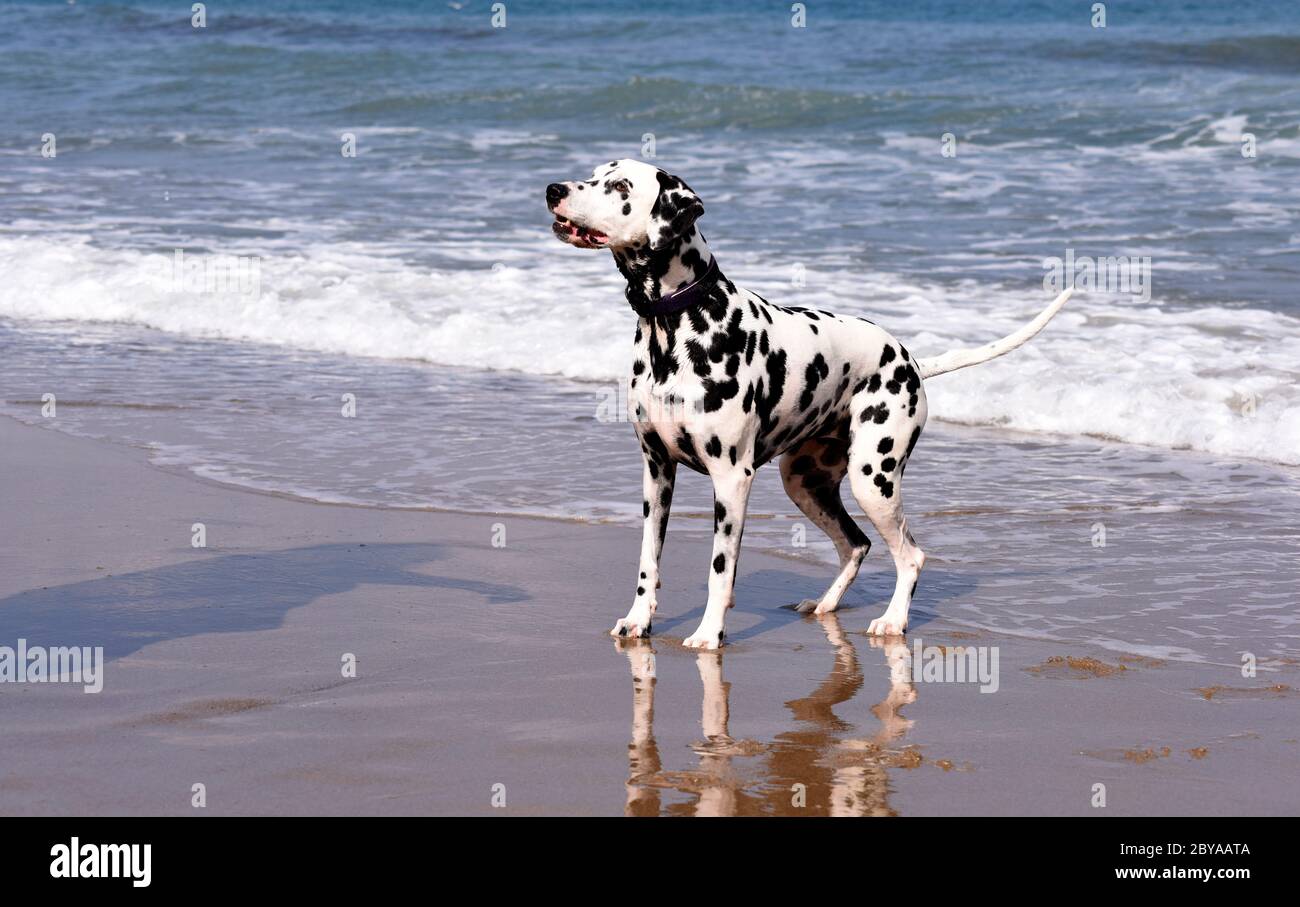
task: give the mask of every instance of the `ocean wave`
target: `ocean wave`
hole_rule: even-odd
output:
[[[1055,58],[1110,63],[1122,62],[1128,65],[1147,65],[1215,68],[1272,74],[1294,73],[1300,70],[1300,36],[1292,34],[1258,34],[1254,35],[1220,35],[1199,40],[1176,41],[1082,42],[1053,47],[1050,54]]]
[[[476,87],[467,89],[437,90],[422,86],[377,97],[350,101],[331,112],[346,117],[397,115],[440,115],[449,109],[494,111],[499,115],[542,122],[596,117],[625,122],[667,124],[686,129],[732,129],[740,122],[748,129],[821,128],[841,122],[860,128],[874,118],[881,124],[890,122],[885,107],[872,93],[774,87],[755,84],[716,84],[658,76],[611,79],[576,87],[567,71],[557,68],[550,79],[525,90],[518,86]]]
[[[0,237],[0,316],[17,322],[128,323],[191,336],[352,355],[607,381],[624,378],[633,325],[616,273],[605,256],[584,256],[522,231],[493,246],[466,243],[443,251],[463,266],[443,271],[421,268],[365,245],[333,243],[258,259],[256,278],[232,262],[195,254],[184,257],[178,282],[175,253],[100,248],[83,238]],[[1238,303],[1175,309],[1095,293],[1076,297],[1042,336],[1010,357],[928,383],[932,415],[942,420],[1114,440],[1300,465],[1300,319]],[[718,250],[730,276],[775,299],[871,316],[922,356],[988,341],[1016,329],[1046,302],[1040,288],[1015,288],[964,281],[952,286],[925,284],[887,273],[809,266],[804,288],[792,288],[788,270],[755,256]]]
[[[1300,73],[1300,35],[1259,35],[1228,37],[1196,42],[1143,42],[1133,48],[1136,57],[1146,61],[1175,65],[1190,65],[1227,68],[1276,73]]]
[[[612,337],[630,335],[626,305],[608,306],[609,295],[621,297],[615,273],[591,260],[581,263],[553,259],[555,270],[521,266],[517,250],[444,249],[465,267],[440,271],[413,268],[375,248],[335,243],[253,259],[195,254],[182,255],[179,281],[174,249],[148,252],[101,248],[82,239],[0,238],[0,316],[33,321],[114,322],[134,324],[196,337],[255,342],[324,352],[599,379],[621,372]],[[575,279],[588,288],[607,284],[608,293],[573,293]]]

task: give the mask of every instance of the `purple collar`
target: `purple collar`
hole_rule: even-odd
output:
[[[720,275],[716,258],[712,257],[703,275],[692,283],[656,300],[640,303],[630,303],[639,316],[647,318],[675,313],[705,301],[716,284]]]

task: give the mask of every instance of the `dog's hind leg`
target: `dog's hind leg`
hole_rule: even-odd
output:
[[[907,627],[910,605],[926,557],[913,538],[903,511],[901,484],[904,469],[926,419],[924,395],[909,399],[907,392],[881,393],[864,394],[853,402],[854,419],[850,447],[849,477],[854,496],[889,548],[897,571],[896,588],[884,614],[870,623],[867,633],[880,636],[901,635]]]
[[[659,586],[659,567],[674,488],[676,464],[670,460],[654,456],[647,450],[644,462],[643,487],[643,535],[636,592],[633,604],[626,617],[619,620],[610,632],[612,636],[637,638],[650,635],[653,616],[657,608],[656,590]]]
[[[815,611],[818,615],[833,612],[856,577],[863,559],[870,548],[870,542],[844,508],[840,495],[840,487],[848,466],[848,444],[837,439],[814,439],[785,454],[780,462],[780,471],[786,492],[799,509],[832,540],[839,557],[840,573],[819,600],[806,600],[795,608],[801,612]]]
[[[725,634],[725,613],[734,603],[734,583],[750,491],[753,479],[753,471],[742,464],[729,469],[723,468],[711,474],[714,486],[715,513],[713,555],[709,574],[708,597],[705,613],[697,630],[683,642],[689,648],[717,649],[721,644]]]

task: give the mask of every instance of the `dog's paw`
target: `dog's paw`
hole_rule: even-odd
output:
[[[838,603],[829,604],[819,600],[807,599],[794,606],[794,610],[798,613],[810,613],[821,616],[833,613],[837,610]]]
[[[695,633],[684,640],[683,645],[688,648],[698,649],[715,650],[722,646],[726,633],[722,630],[714,630],[710,628],[700,627]]]
[[[615,626],[610,632],[610,636],[625,638],[638,638],[650,636],[652,627],[650,620],[639,621],[632,618],[618,619]]]
[[[906,617],[900,617],[896,614],[892,614],[887,610],[885,614],[871,621],[867,631],[868,635],[884,637],[893,636],[902,636],[906,630],[907,622]]]

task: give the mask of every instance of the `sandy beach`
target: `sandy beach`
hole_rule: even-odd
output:
[[[827,569],[761,551],[745,551],[727,648],[701,655],[679,647],[704,605],[702,552],[669,536],[660,616],[650,641],[618,642],[604,634],[625,606],[638,534],[619,525],[318,504],[233,488],[152,467],[142,451],[3,420],[0,424],[4,516],[0,579],[0,644],[103,646],[105,662],[102,693],[71,684],[0,683],[6,732],[0,740],[0,812],[7,815],[192,814],[193,785],[203,784],[210,814],[1076,814],[1275,814],[1300,810],[1297,663],[1286,657],[1261,657],[1258,677],[1243,679],[1238,665],[1183,661],[973,629],[932,602],[905,641],[881,644],[863,633],[892,581],[881,563],[870,563],[849,603],[835,618],[818,621],[788,608],[828,581]],[[915,677],[917,643],[997,652],[996,690]],[[1016,581],[995,575],[958,578],[940,561],[927,572],[931,587],[999,597]],[[192,548],[192,525],[206,526],[206,548]],[[356,677],[344,678],[341,663],[355,655]],[[1105,807],[1093,806],[1098,783],[1105,786]]]

